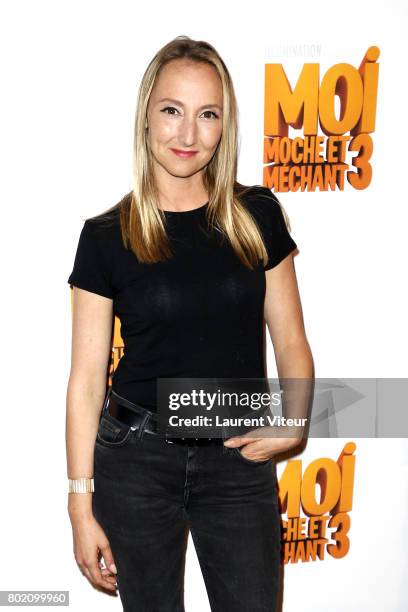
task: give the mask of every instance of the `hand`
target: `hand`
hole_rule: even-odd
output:
[[[93,516],[82,516],[78,517],[71,517],[74,543],[74,553],[75,559],[81,572],[95,588],[101,587],[112,592],[116,592],[116,579],[115,575],[117,572],[109,542],[102,528]],[[100,561],[103,556],[104,564]]]
[[[273,437],[266,438],[263,436],[256,437],[257,430],[250,431],[250,437],[246,434],[242,436],[235,436],[226,440],[223,445],[231,448],[245,446],[245,453],[240,449],[241,454],[246,458],[255,461],[265,461],[271,458],[276,454],[286,451],[294,447],[300,442],[302,438],[296,437],[283,438]],[[266,430],[263,427],[263,432]]]

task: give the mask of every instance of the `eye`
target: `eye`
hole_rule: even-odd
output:
[[[176,108],[172,107],[170,107],[168,106],[161,110],[161,112],[172,115],[175,113],[166,113],[167,110],[170,110],[178,112]]]
[[[175,114],[180,112],[174,107],[169,106],[162,109],[161,112],[171,115],[175,116]],[[217,119],[219,118],[217,114],[213,111],[208,110],[203,112],[204,116],[207,112],[208,113],[213,116],[209,116],[205,117],[205,119],[209,119],[213,118]],[[171,111],[172,112],[167,112],[167,111]]]
[[[203,114],[207,113],[211,113],[214,117],[216,119],[218,119],[218,115],[213,111],[208,110],[203,112],[205,113]],[[210,119],[212,117],[206,117]]]

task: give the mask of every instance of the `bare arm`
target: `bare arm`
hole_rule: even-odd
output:
[[[82,476],[93,477],[93,453],[100,413],[106,390],[107,370],[111,347],[112,331],[113,303],[111,299],[74,287],[72,329],[71,367],[67,391],[66,434],[67,468],[69,478],[78,478]],[[91,509],[91,493],[87,494],[69,495],[69,509],[81,502],[83,510]]]
[[[273,345],[279,378],[312,378],[314,371],[314,366],[311,351],[306,336],[302,310],[292,253],[290,254],[279,264],[266,272],[266,292],[264,306],[264,318],[268,328]]]
[[[288,254],[278,265],[266,271],[266,290],[264,306],[264,318],[272,340],[279,379],[306,379],[304,389],[309,389],[310,383],[314,376],[314,367],[312,354],[306,336],[302,310],[292,254]],[[245,436],[230,438],[236,442],[228,446],[250,445],[250,454],[245,450],[244,455],[251,459],[258,460],[266,459],[276,453],[287,450],[297,445],[300,439],[294,436],[279,438],[279,431],[277,436],[268,438],[262,437],[257,438],[252,434],[246,438]],[[295,404],[294,410],[298,409]]]
[[[72,329],[71,367],[67,391],[66,426],[67,478],[93,477],[93,454],[100,413],[106,391],[107,371],[111,348],[113,317],[113,300],[85,290],[74,287]],[[68,510],[74,532],[75,554],[78,563],[92,583],[107,588],[114,588],[113,580],[105,578],[98,570],[95,542],[100,543],[107,567],[113,560],[108,542],[102,531],[93,519],[92,510],[92,493],[69,493],[68,498]]]

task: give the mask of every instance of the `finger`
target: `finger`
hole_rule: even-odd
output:
[[[232,447],[240,446],[256,441],[262,440],[265,438],[260,435],[261,431],[259,428],[256,430],[252,430],[241,436],[235,436],[228,439],[224,441],[224,445]]]
[[[96,585],[113,590],[115,589],[114,585],[103,577],[100,569],[96,561],[91,563],[86,566],[90,574],[93,583]]]
[[[81,570],[81,572],[87,579],[90,583],[92,586],[93,584],[93,582],[92,577],[89,571],[86,567],[82,566],[84,567]]]
[[[92,586],[95,586],[96,581],[95,580],[90,570],[87,566],[85,562],[77,564],[80,571],[83,576],[89,581]]]
[[[229,447],[240,447],[254,442],[260,440],[260,438],[248,437],[235,437],[227,440],[224,444]]]
[[[116,575],[111,574],[108,569],[104,569],[103,571],[102,569],[102,575],[104,579],[105,580],[112,584],[116,585],[117,583]]]
[[[224,441],[224,445],[228,447],[233,447],[240,446],[243,444],[242,439],[241,437],[232,437]]]
[[[262,461],[270,458],[271,454],[271,450],[268,446],[266,449],[262,440],[258,441],[254,441],[244,450],[246,452],[240,451],[243,456],[250,459]]]
[[[264,451],[268,449],[265,447],[265,443],[263,439],[249,439],[247,443],[246,444],[250,443],[250,447],[249,448],[254,451]]]
[[[109,544],[106,544],[100,548],[102,554],[105,562],[106,567],[112,572],[112,573],[117,574],[117,569],[114,560],[111,548]]]
[[[101,572],[102,576],[112,578],[115,580],[116,580],[116,574],[112,573],[109,569],[104,567],[105,568],[101,568]]]

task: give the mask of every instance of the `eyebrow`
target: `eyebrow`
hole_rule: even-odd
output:
[[[168,98],[164,98],[160,100],[159,99],[158,103],[169,102],[176,104],[180,106],[184,106],[184,105],[181,101],[174,99]],[[208,104],[200,107],[199,110],[200,110],[211,107],[213,108],[217,108],[221,111],[222,111],[222,107],[221,107],[217,104]]]

